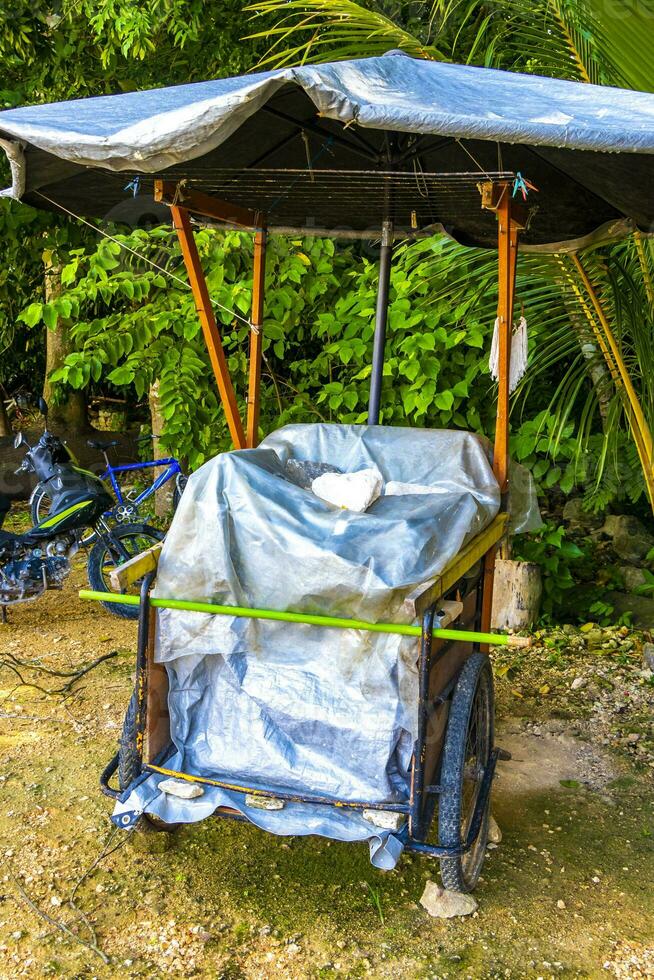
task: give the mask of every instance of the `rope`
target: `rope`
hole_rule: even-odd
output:
[[[486,170],[470,151],[468,149],[461,140],[460,138],[456,138],[456,143],[459,145],[475,164],[478,168],[480,172],[484,175],[490,180],[492,179]]]
[[[123,249],[183,286],[187,289],[191,289],[191,284],[154,261],[126,244],[83,217],[75,213],[63,205],[37,190],[34,193],[76,220],[87,226],[105,238],[113,242]],[[251,321],[237,312],[225,306],[216,300],[212,299],[212,304],[239,320],[252,329]]]

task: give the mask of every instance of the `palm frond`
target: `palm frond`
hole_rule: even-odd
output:
[[[260,0],[245,9],[252,11],[256,19],[282,15],[273,28],[268,27],[249,36],[250,38],[271,37],[275,40],[257,67],[286,65],[369,57],[383,54],[390,49],[397,48],[416,58],[431,60],[449,60],[447,53],[434,45],[422,42],[418,37],[378,11],[366,8],[351,0]]]

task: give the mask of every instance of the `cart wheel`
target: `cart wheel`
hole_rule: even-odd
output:
[[[492,754],[494,729],[494,700],[492,671],[488,657],[476,652],[466,662],[456,685],[451,704],[442,758],[438,824],[440,845],[455,848],[467,835],[480,789],[484,771]],[[490,806],[490,795],[477,840],[468,853],[455,857],[440,858],[441,876],[445,888],[461,892],[469,892],[475,887],[482,867],[487,843]]]
[[[132,693],[126,714],[119,744],[119,754],[118,777],[120,790],[124,792],[140,774],[142,760],[137,748],[137,701],[136,692]],[[153,831],[170,832],[176,829],[177,824],[167,824],[156,816],[144,814],[144,820],[139,821],[138,827],[143,830]]]
[[[136,692],[133,692],[125,716],[119,746],[119,758],[118,773],[119,787],[121,792],[127,789],[131,784],[141,773],[141,757],[137,748],[137,701]]]

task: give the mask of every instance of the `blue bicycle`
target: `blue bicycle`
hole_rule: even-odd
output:
[[[141,505],[171,480],[175,481],[172,496],[173,511],[177,508],[188,478],[183,472],[178,460],[174,458],[165,458],[149,461],[113,466],[108,457],[108,451],[118,445],[120,441],[89,440],[87,444],[103,454],[107,468],[99,477],[110,484],[116,499],[116,505],[104,516],[112,518],[119,523],[130,523],[138,518]],[[157,467],[166,467],[149,486],[140,492],[133,489],[124,494],[117,477],[121,474],[130,473],[151,469]],[[35,524],[49,513],[51,502],[50,493],[47,485],[40,483],[35,488],[30,498],[30,506],[32,519]],[[136,441],[150,440],[152,436],[145,436]],[[73,457],[66,446],[66,451]]]

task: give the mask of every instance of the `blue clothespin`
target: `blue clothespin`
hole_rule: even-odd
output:
[[[124,188],[125,192],[126,191],[132,190],[134,199],[138,195],[140,187],[140,176],[135,176]]]
[[[526,202],[528,192],[527,185],[524,178],[522,176],[521,172],[517,171],[516,176],[514,181],[513,192],[512,197],[516,197],[519,190],[522,194],[523,198]]]
[[[513,192],[512,196],[515,197],[519,190],[522,194],[523,200],[527,201],[527,196],[530,191],[539,192],[538,188],[518,171],[514,181]]]

